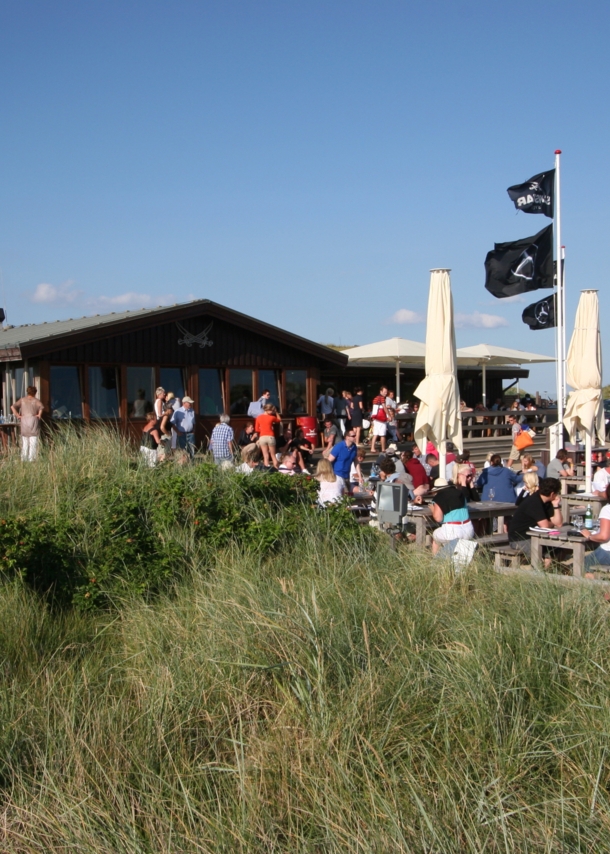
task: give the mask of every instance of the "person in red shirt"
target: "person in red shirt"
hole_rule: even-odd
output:
[[[386,399],[388,395],[388,390],[385,386],[380,389],[379,394],[373,399],[371,413],[372,434],[370,450],[372,454],[376,452],[376,438],[379,436],[382,454],[386,449],[386,442],[387,424],[390,418],[386,404]]]
[[[416,496],[426,494],[429,490],[429,478],[424,467],[419,460],[414,457],[412,451],[408,450],[401,453],[401,460],[407,473],[413,478],[413,491]]]
[[[255,432],[259,434],[259,438],[257,443],[263,454],[265,466],[272,466],[277,469],[278,463],[276,456],[276,442],[274,426],[281,422],[275,406],[271,404],[264,405],[264,412],[257,416],[255,422]]]

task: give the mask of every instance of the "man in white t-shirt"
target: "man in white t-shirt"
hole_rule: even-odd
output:
[[[592,491],[597,496],[605,498],[606,496],[606,489],[610,481],[610,472],[607,466],[610,465],[610,460],[606,460],[599,465],[592,482]]]

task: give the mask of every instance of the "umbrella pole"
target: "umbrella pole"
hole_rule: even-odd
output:
[[[439,478],[446,478],[446,459],[447,453],[446,446],[446,440],[439,443]]]
[[[400,404],[400,362],[397,358],[396,363],[396,390],[395,388],[396,396],[396,402]]]
[[[482,402],[485,409],[487,409],[486,386],[486,366],[484,362],[482,365]]]
[[[592,431],[586,431],[585,436],[585,476],[586,480],[585,487],[586,494],[591,494],[592,482]]]

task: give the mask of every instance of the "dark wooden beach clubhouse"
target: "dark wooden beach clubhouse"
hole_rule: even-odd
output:
[[[0,370],[2,374],[2,415],[10,414],[10,405],[31,384],[36,385],[49,417],[57,421],[72,420],[119,423],[126,432],[139,434],[144,423],[144,413],[151,410],[158,385],[180,397],[192,396],[198,416],[198,440],[208,434],[222,412],[229,412],[235,430],[240,430],[246,420],[249,403],[268,388],[284,420],[316,415],[316,393],[322,372],[342,371],[347,363],[346,355],[208,300],[198,300],[185,304],[87,317],[76,319],[0,329]]]

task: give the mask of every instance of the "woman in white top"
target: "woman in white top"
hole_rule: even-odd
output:
[[[336,475],[331,462],[325,459],[320,459],[317,465],[316,475],[319,485],[318,502],[320,506],[325,506],[329,504],[338,502],[342,498],[345,488],[344,479]]]
[[[607,503],[600,509],[599,520],[600,527],[598,533],[594,533],[584,527],[581,531],[582,536],[591,541],[598,544],[597,548],[586,555],[584,566],[586,575],[597,565],[606,566],[610,566],[610,503]],[[610,485],[607,486],[605,494],[606,501],[610,502]]]

